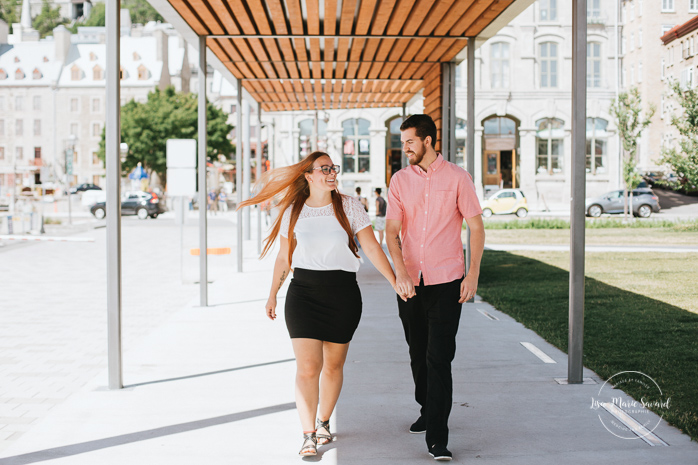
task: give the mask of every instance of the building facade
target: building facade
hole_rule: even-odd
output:
[[[638,88],[645,110],[652,104],[656,110],[649,126],[643,133],[638,146],[638,168],[643,171],[652,171],[657,169],[663,146],[670,135],[670,120],[666,116],[671,104],[665,84],[669,78],[679,79],[680,75],[675,73],[676,69],[683,68],[681,53],[673,55],[665,53],[662,37],[673,28],[690,20],[698,15],[698,0],[658,0],[654,1],[632,0],[623,0],[621,7],[622,33],[621,43],[622,63],[622,87],[627,90],[632,87]]]
[[[54,181],[64,186],[87,182],[104,185],[105,166],[97,156],[105,120],[105,84],[106,46],[102,40],[103,28],[81,28],[75,36],[62,26],[57,27],[52,38],[39,41],[18,41],[7,35],[7,25],[0,21],[0,193]],[[196,56],[170,25],[151,24],[148,28],[138,27],[121,38],[121,105],[131,100],[145,102],[150,91],[172,84],[179,91],[196,85],[196,76],[192,74],[189,60],[196,60]]]
[[[673,91],[670,87],[672,83],[678,82],[682,89],[694,89],[698,87],[698,15],[690,20],[672,29],[662,36],[663,52],[662,60],[665,64],[663,71],[664,91],[665,93],[661,117],[663,125],[662,138],[662,147],[675,147],[680,133],[671,123],[672,115],[678,114],[682,109],[673,97]]]

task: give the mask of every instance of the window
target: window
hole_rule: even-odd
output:
[[[41,72],[38,68],[35,68],[32,75],[34,80],[37,80],[42,78],[43,76]]]
[[[97,59],[97,57],[95,53],[94,52],[90,52],[89,57],[90,61],[96,61]]]
[[[5,147],[1,146],[0,147],[0,160],[4,160],[5,158]]]
[[[674,0],[662,0],[662,12],[674,12]]]
[[[78,137],[79,127],[78,123],[71,123],[70,128],[70,135],[74,136]]]
[[[103,75],[103,71],[101,67],[99,65],[95,65],[93,68],[93,80],[98,81],[98,80],[102,80],[104,79]]]
[[[141,64],[138,68],[138,80],[146,80],[148,79],[150,74],[148,70],[145,66]]]
[[[22,119],[18,119],[15,123],[15,135],[18,136],[23,136],[23,121]]]
[[[643,0],[638,0],[638,17],[642,16],[643,4]]]
[[[70,106],[71,112],[77,112],[78,110],[78,98],[71,98],[70,102]]]
[[[98,98],[93,98],[92,101],[92,112],[95,113],[99,113],[101,110],[101,100]]]
[[[601,44],[592,42],[587,44],[587,88],[597,88],[601,87]]]
[[[92,164],[95,165],[100,165],[100,161],[98,156],[98,152],[97,151],[93,151],[92,154]]]
[[[689,0],[689,12],[693,13],[698,12],[698,0]]]
[[[34,136],[41,136],[41,120],[39,119],[35,119],[34,122],[33,128],[33,132]]]
[[[662,80],[665,78],[666,74],[666,67],[665,60],[663,57],[661,60],[661,78]]]
[[[693,88],[693,68],[689,67],[681,71],[680,78],[680,82],[681,88],[685,90]]]
[[[23,111],[23,96],[16,96],[15,101],[15,110],[18,111]]]
[[[541,88],[557,88],[557,79],[558,75],[557,68],[557,44],[552,42],[548,42],[540,44],[540,62],[541,84]]]
[[[16,147],[15,150],[15,159],[18,160],[23,160],[23,147]]]
[[[587,0],[587,12],[588,20],[596,20],[600,19],[601,15],[601,8],[600,6],[601,0]]]
[[[562,120],[551,118],[544,118],[536,122],[537,130],[537,174],[554,174],[563,172],[563,160],[564,124]]]
[[[632,51],[634,50],[635,46],[635,37],[634,32],[631,32],[630,37],[630,45],[629,50]]]
[[[4,111],[5,109],[5,98],[4,96],[0,96],[0,111]]]
[[[82,70],[76,65],[74,65],[71,69],[71,80],[74,81],[79,81],[82,77]]]
[[[663,36],[664,35],[674,27],[673,25],[662,25],[661,30],[661,34],[659,35]]]
[[[620,51],[621,55],[625,55],[627,49],[626,42],[626,36],[622,34],[620,46]]]
[[[15,78],[16,80],[20,80],[24,79],[25,75],[25,74],[21,68],[17,68],[16,72],[15,73]]]
[[[630,66],[630,79],[629,83],[631,86],[635,84],[635,68],[634,64]]]
[[[627,83],[627,71],[625,67],[624,66],[621,70],[621,86],[625,87]]]
[[[539,0],[540,10],[540,21],[553,21],[557,20],[557,0]]]
[[[42,110],[41,109],[41,96],[34,96],[33,99],[33,110],[38,111]]]
[[[299,137],[300,150],[299,152],[300,158],[303,158],[312,152],[314,125],[314,119],[305,119],[299,123],[300,132]],[[327,152],[328,141],[327,136],[327,123],[322,119],[318,119],[318,145],[317,150]]]
[[[41,160],[42,156],[42,151],[41,147],[34,147],[34,159],[37,160]]]
[[[643,74],[643,65],[641,60],[639,63],[638,61],[638,74],[637,79],[638,77],[638,83],[640,83],[642,82]]]
[[[366,173],[370,172],[370,134],[369,129],[370,125],[370,121],[360,118],[346,120],[342,123],[343,133],[343,170],[347,173]]]
[[[586,118],[586,171],[593,175],[607,173],[606,163],[607,153],[607,141],[608,135],[607,131],[608,121],[600,118]]]
[[[102,132],[100,123],[93,123],[92,129],[92,135],[95,137],[100,137]]]
[[[8,76],[7,72],[4,69],[0,68],[0,80],[6,80]]]
[[[5,134],[5,125],[4,120],[0,120],[0,136],[4,136]]]
[[[643,39],[642,31],[642,27],[638,28],[638,45],[637,43],[638,48],[641,48],[642,46],[642,41],[643,43],[642,37]]]
[[[510,47],[509,43],[499,42],[491,45],[491,88],[509,88],[509,53]]]

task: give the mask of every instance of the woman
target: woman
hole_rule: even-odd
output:
[[[297,164],[267,172],[261,180],[262,188],[256,196],[241,203],[240,207],[261,203],[278,196],[280,213],[265,244],[263,256],[269,251],[276,238],[280,235],[280,249],[275,263],[270,293],[266,306],[267,317],[276,319],[276,295],[290,272],[295,273],[286,296],[285,317],[297,363],[296,384],[296,403],[303,430],[303,443],[299,455],[304,456],[317,455],[317,445],[332,442],[329,420],[338,399],[343,381],[343,369],[349,345],[360,319],[362,303],[356,277],[360,264],[354,234],[362,244],[365,254],[395,289],[395,276],[387,258],[375,238],[369,218],[360,202],[352,197],[340,194],[336,187],[339,168],[325,152],[313,152]]]

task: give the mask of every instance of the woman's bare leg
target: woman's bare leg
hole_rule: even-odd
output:
[[[327,342],[323,342],[323,362],[322,373],[320,383],[320,402],[318,414],[318,418],[322,421],[327,421],[330,417],[334,409],[341,391],[343,382],[343,368],[349,347],[349,343],[343,344],[339,344]]]
[[[299,338],[293,338],[292,343],[296,359],[297,367],[295,390],[296,403],[302,426],[304,432],[315,431],[315,420],[318,408],[319,388],[319,381],[320,375],[323,365],[323,342],[315,339]]]

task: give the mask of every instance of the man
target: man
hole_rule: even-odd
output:
[[[376,202],[376,216],[374,228],[379,234],[379,244],[382,246],[386,221],[387,203],[385,199],[381,196],[382,192],[382,188],[375,188]]]
[[[395,268],[398,292],[409,299],[405,302],[398,298],[399,312],[409,349],[416,399],[421,407],[419,419],[409,428],[411,433],[425,433],[429,452],[436,460],[451,461],[452,455],[448,448],[448,423],[452,402],[452,384],[451,363],[455,354],[455,340],[463,302],[472,299],[476,293],[485,236],[480,207],[470,175],[460,167],[444,160],[434,149],[437,128],[429,115],[413,115],[404,121],[400,127],[403,149],[411,165],[399,171],[392,177],[389,190],[386,229],[386,240]],[[465,271],[461,232],[463,218],[471,231],[471,260],[468,275]]]

